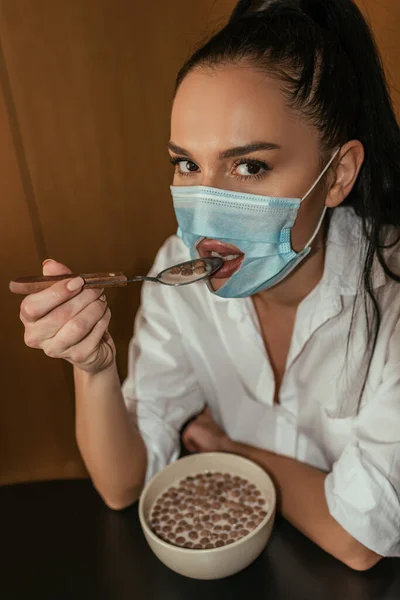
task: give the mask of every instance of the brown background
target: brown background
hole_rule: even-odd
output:
[[[22,326],[18,318],[20,300],[7,292],[7,281],[14,276],[41,272],[41,261],[50,256],[64,262],[77,271],[122,270],[129,274],[146,273],[161,242],[176,229],[168,188],[172,172],[164,150],[168,137],[170,102],[175,73],[186,56],[205,34],[218,25],[234,4],[234,0],[181,0],[142,2],[127,0],[0,0],[0,170],[1,200],[0,243],[1,356],[0,445],[0,483],[86,475],[74,441],[74,405],[70,366],[24,346]],[[398,106],[400,97],[395,85],[400,83],[399,44],[400,0],[360,0],[375,30]],[[126,289],[107,293],[113,316],[111,331],[117,344],[120,375],[125,376],[127,347],[139,298],[140,286],[131,286]]]

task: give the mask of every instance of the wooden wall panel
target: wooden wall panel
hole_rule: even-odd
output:
[[[365,15],[372,28],[381,53],[386,73],[391,89],[393,101],[398,115],[400,117],[400,43],[399,35],[400,33],[400,0],[357,0],[357,3]]]
[[[9,158],[1,164],[2,198],[6,199],[8,213],[2,220],[2,249],[13,258],[2,264],[4,335],[12,341],[1,349],[3,396],[1,412],[0,454],[2,459],[0,482],[80,475],[84,473],[74,441],[72,380],[69,366],[24,347],[18,316],[19,299],[8,294],[4,286],[11,277],[18,274],[40,272],[40,261],[49,255],[65,262],[78,271],[120,269],[130,273],[144,273],[149,267],[160,244],[176,228],[168,189],[171,173],[165,148],[169,133],[169,111],[175,73],[192,46],[204,35],[210,20],[215,24],[225,11],[212,0],[190,4],[184,1],[145,3],[116,0],[4,0],[0,4],[0,38],[4,55],[4,72],[14,114],[8,126],[4,109],[0,117],[9,134],[0,140],[0,152]],[[121,375],[125,374],[127,349],[140,290],[140,285],[108,294],[113,314],[112,332],[117,343]],[[16,158],[12,151],[10,124],[20,142],[20,160],[26,168],[27,197],[34,211],[28,216]],[[31,226],[36,230],[36,249],[33,244]],[[18,236],[13,234],[16,222],[19,228]],[[8,188],[16,180],[12,195]]]
[[[65,262],[77,271],[121,270],[134,274],[146,273],[159,246],[176,229],[169,191],[172,170],[167,159],[166,144],[169,134],[169,113],[175,73],[192,45],[204,34],[214,0],[190,3],[180,0],[146,3],[118,0],[2,0],[0,31],[30,172],[46,243],[50,256]],[[140,292],[139,285],[107,294],[114,315],[111,330],[116,340],[122,376],[125,372],[126,349]]]
[[[40,263],[37,249],[40,244],[40,232],[32,229],[32,222],[36,223],[34,208],[27,203],[29,184],[21,174],[21,157],[15,145],[10,125],[15,123],[8,109],[11,98],[6,96],[8,107],[2,90],[7,91],[6,75],[0,63],[0,172],[1,194],[0,245],[0,280],[1,284],[0,301],[1,310],[0,327],[1,340],[0,361],[1,394],[0,407],[0,484],[33,479],[45,479],[81,476],[84,470],[75,445],[73,426],[74,417],[72,388],[67,383],[67,372],[61,362],[55,361],[49,362],[41,353],[30,350],[23,344],[23,328],[19,320],[19,299],[8,293],[8,281],[24,268],[31,271],[37,270]]]

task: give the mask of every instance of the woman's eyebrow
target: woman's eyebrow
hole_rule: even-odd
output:
[[[190,152],[172,142],[173,141],[169,141],[167,147],[168,149],[172,151],[176,154],[184,156],[190,158],[191,156]]]
[[[242,146],[235,147],[222,152],[219,154],[219,158],[222,159],[236,157],[262,150],[275,150],[280,149],[280,146],[276,144],[268,142],[256,142]]]
[[[280,146],[276,144],[268,142],[255,142],[245,145],[231,148],[224,151],[219,154],[218,158],[221,159],[232,158],[240,156],[254,152],[262,150],[275,150],[280,149]],[[179,155],[184,156],[190,158],[192,154],[187,150],[175,144],[174,142],[170,141],[168,144],[168,149]]]

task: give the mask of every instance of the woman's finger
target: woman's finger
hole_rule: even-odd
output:
[[[189,452],[195,453],[199,451],[199,449],[196,443],[191,434],[190,424],[187,429],[184,432],[182,438],[184,445]]]
[[[97,359],[99,350],[102,346],[106,350],[105,345],[107,345],[111,353],[115,351],[112,341],[110,344],[111,336],[107,332],[111,318],[111,313],[110,309],[107,309],[104,315],[96,324],[88,336],[81,342],[70,348],[68,352],[68,359],[75,364],[86,362],[93,356],[93,360]],[[107,344],[100,345],[103,339]]]
[[[48,259],[43,262],[42,269],[43,275],[48,276],[60,275],[65,274],[69,274],[73,272],[65,265],[59,262],[52,259]]]
[[[102,318],[108,309],[105,302],[98,300],[96,302],[92,302],[71,319],[64,324],[55,336],[45,341],[43,345],[43,349],[47,355],[50,349],[52,355],[62,356],[66,353],[68,356],[70,348],[82,342],[92,331],[96,325]]]
[[[105,308],[106,299],[103,293],[104,289],[91,289],[89,290],[84,290],[76,296],[53,309],[52,311],[33,323],[25,322],[28,337],[33,341],[42,342],[50,339],[56,336],[68,322],[72,320],[80,314],[84,309],[97,301],[100,302],[99,307]],[[20,320],[23,320],[23,315]]]
[[[30,323],[35,322],[42,318],[56,308],[79,294],[84,284],[84,280],[80,277],[65,280],[55,283],[50,287],[40,292],[31,294],[24,299],[21,304],[21,309],[20,316],[23,323]]]
[[[197,447],[190,438],[187,438],[184,440],[184,444],[187,450],[191,453],[197,453],[198,451]]]

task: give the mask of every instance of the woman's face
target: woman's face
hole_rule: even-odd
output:
[[[286,105],[278,80],[248,66],[237,65],[221,67],[215,70],[207,69],[196,69],[188,74],[179,88],[172,108],[170,152],[171,159],[176,163],[173,184],[177,186],[199,185],[263,195],[293,198],[302,198],[318,177],[321,171],[320,143],[317,130]],[[297,219],[292,231],[292,248],[297,251],[302,250],[314,231],[321,216],[325,199],[323,185],[319,184],[300,206]]]

